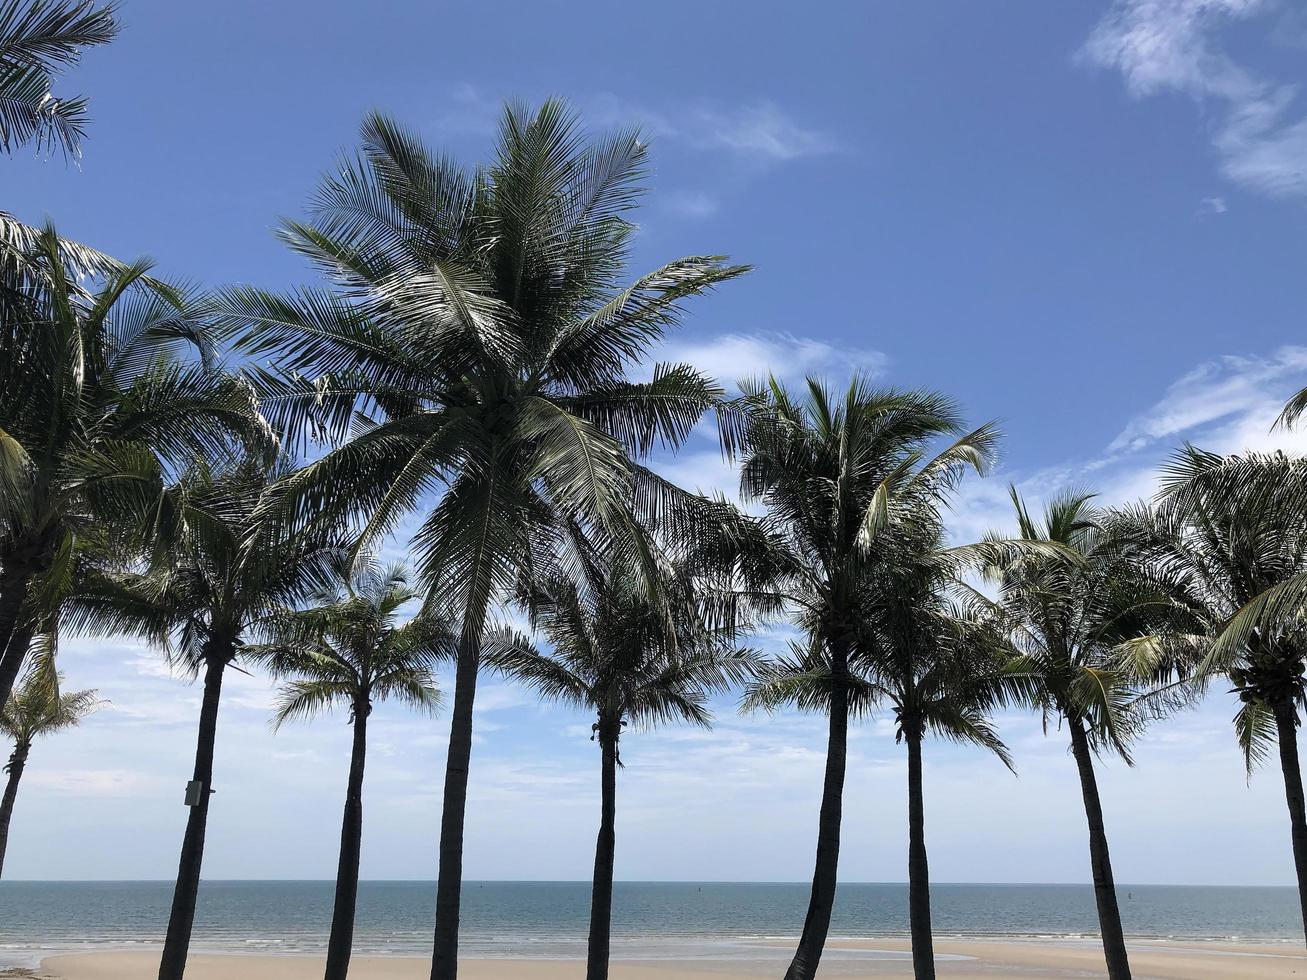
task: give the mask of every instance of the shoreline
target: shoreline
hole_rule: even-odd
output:
[[[940,975],[966,980],[1020,976],[1026,980],[1067,980],[1104,975],[1102,950],[1096,937],[1022,940],[936,937],[937,970]],[[1129,940],[1131,963],[1138,975],[1154,980],[1229,980],[1233,978],[1301,978],[1307,975],[1307,951],[1286,942],[1191,940]],[[790,947],[777,936],[741,946],[740,953],[670,958],[613,959],[613,980],[749,980],[775,976],[789,958]],[[32,951],[41,961],[35,970],[7,974],[61,980],[147,980],[157,971],[158,951],[138,948],[70,952]],[[187,976],[196,980],[227,980],[237,959],[242,980],[313,980],[321,975],[323,957],[261,950],[214,952],[198,950],[191,955]],[[822,966],[822,976],[850,978],[911,977],[910,943],[902,938],[831,939]],[[584,975],[583,957],[544,958],[527,955],[510,957],[470,956],[460,964],[460,974],[472,980],[567,980]],[[420,980],[428,974],[429,958],[416,955],[355,955],[350,974],[360,980]]]

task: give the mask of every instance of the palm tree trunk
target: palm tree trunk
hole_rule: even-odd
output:
[[[353,705],[353,735],[351,760],[342,825],[333,915],[326,959],[325,980],[345,980],[351,960],[360,865],[363,812],[362,797],[366,751],[366,727],[370,708],[367,696],[362,694]]]
[[[1078,768],[1089,831],[1091,864],[1097,909],[1109,980],[1130,980],[1131,976],[1126,949],[1092,755],[1086,731],[1079,719],[1069,721],[1073,754]]]
[[[835,899],[842,815],[842,799],[846,766],[848,717],[847,662],[847,651],[833,651],[832,678],[828,744],[813,883],[803,930],[796,952],[785,975],[785,980],[811,980],[815,976],[827,936]]]
[[[470,629],[465,621],[465,634],[459,648],[444,788],[436,904],[436,918],[431,980],[456,980],[464,831],[468,779],[473,731],[473,712],[480,647],[480,626]]]
[[[49,548],[43,541],[33,542],[29,541],[7,549],[0,559],[0,705],[6,702],[25,662],[34,633],[25,608],[28,589],[32,580],[49,562]]]
[[[587,980],[608,980],[615,845],[615,809],[617,750],[616,733],[607,733],[601,728],[599,735],[602,755],[601,796],[601,821],[596,844],[592,891],[592,901],[588,947]]]
[[[162,980],[181,980],[184,974],[193,924],[200,877],[210,797],[220,695],[224,671],[233,649],[229,643],[221,653],[213,649],[206,651],[204,685],[193,778],[199,785],[199,800],[190,809],[179,861],[179,868],[158,977]]]
[[[931,917],[929,875],[924,826],[924,796],[922,762],[922,734],[920,730],[911,730],[906,733],[908,756],[909,850],[908,868],[910,925],[914,975],[917,980],[935,980],[935,971]]]
[[[1304,801],[1304,791],[1297,746],[1297,716],[1291,701],[1275,705],[1274,713],[1276,720],[1279,752],[1288,808],[1291,821],[1291,840],[1305,934],[1307,937],[1307,806]]]
[[[30,749],[30,742],[18,741],[5,768],[8,778],[2,800],[0,800],[0,874],[2,874],[7,847],[11,819],[21,778],[23,774]]]

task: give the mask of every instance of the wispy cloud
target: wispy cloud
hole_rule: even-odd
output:
[[[742,156],[756,163],[778,163],[826,154],[837,150],[840,144],[834,135],[799,120],[775,102],[760,100],[732,105],[712,100],[697,100],[678,107],[656,107],[629,101],[611,93],[606,93],[581,102],[587,119],[600,126],[636,125],[653,137],[679,143],[700,150],[726,150]]]
[[[731,152],[756,162],[778,163],[831,153],[841,145],[834,135],[802,121],[775,102],[765,98],[733,104],[711,99],[694,99],[680,105],[659,106],[632,101],[610,92],[574,95],[571,100],[581,114],[582,122],[596,129],[637,126],[648,136],[677,143],[699,150]],[[465,82],[452,86],[432,121],[439,132],[458,134],[492,134],[503,109],[504,99],[477,85]]]
[[[1120,71],[1131,93],[1140,98],[1167,92],[1186,94],[1217,113],[1211,136],[1225,176],[1232,181],[1269,196],[1307,196],[1307,115],[1297,107],[1297,87],[1260,76],[1226,54],[1217,36],[1223,22],[1254,16],[1273,8],[1266,0],[1117,0],[1083,47],[1082,56],[1091,63]]]
[[[1251,419],[1264,426],[1267,436],[1248,448],[1262,448],[1271,441],[1296,440],[1292,434],[1270,435],[1271,425],[1285,400],[1282,396],[1294,387],[1288,382],[1307,379],[1307,348],[1286,346],[1267,357],[1227,356],[1198,366],[1171,384],[1161,398],[1145,412],[1130,420],[1108,447],[1109,454],[1140,450],[1159,440],[1172,440],[1192,431],[1223,422],[1242,438],[1250,437]],[[1231,444],[1230,433],[1219,431],[1207,434],[1218,436],[1223,448],[1233,451],[1246,447]]]
[[[1201,364],[1171,383],[1151,406],[1128,421],[1100,454],[1030,470],[1006,472],[1002,478],[966,481],[959,492],[950,528],[957,541],[974,541],[986,531],[1011,527],[1013,518],[1006,482],[1014,482],[1028,502],[1035,507],[1068,487],[1096,491],[1100,502],[1109,506],[1150,497],[1157,491],[1159,469],[1168,454],[1186,440],[1221,455],[1255,450],[1307,453],[1307,431],[1278,428],[1273,426],[1288,396],[1307,383],[1307,348],[1286,346],[1266,356],[1230,355]]]
[[[802,125],[773,103],[761,102],[731,109],[707,105],[699,107],[691,116],[693,123],[688,133],[704,142],[753,156],[780,161],[786,161],[829,153],[836,149],[837,145],[833,137],[819,130]]]
[[[763,378],[770,372],[790,383],[800,382],[807,375],[845,375],[853,368],[876,376],[884,371],[888,359],[883,353],[874,349],[849,347],[814,338],[785,333],[727,333],[703,339],[676,338],[655,353],[655,359],[664,362],[690,363],[711,376],[729,384],[748,378]]]

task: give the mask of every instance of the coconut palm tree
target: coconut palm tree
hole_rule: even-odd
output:
[[[1307,505],[1307,460],[1280,454],[1253,453],[1224,457],[1187,446],[1173,457],[1164,474],[1163,488],[1155,507],[1139,509],[1130,516],[1149,562],[1174,584],[1176,616],[1159,631],[1129,647],[1143,670],[1190,677],[1200,685],[1216,675],[1228,677],[1241,702],[1233,724],[1249,773],[1269,755],[1272,745],[1277,745],[1290,819],[1292,847],[1304,927],[1307,936],[1307,815],[1298,750],[1298,731],[1307,697],[1307,631],[1300,590],[1307,573],[1307,527],[1301,518]]]
[[[159,974],[160,980],[179,980],[183,976],[193,924],[213,782],[213,764],[221,692],[225,674],[264,625],[307,597],[333,585],[346,550],[330,531],[314,526],[290,533],[264,516],[281,472],[254,458],[214,469],[198,462],[159,501],[151,528],[155,542],[147,569],[88,574],[65,603],[70,628],[101,634],[136,634],[165,650],[173,664],[204,679],[194,769],[185,800],[190,808]]]
[[[870,708],[875,693],[853,670],[874,615],[874,579],[890,552],[880,549],[879,536],[889,527],[911,522],[917,512],[908,502],[925,489],[954,480],[964,465],[983,469],[992,451],[996,431],[989,425],[964,435],[932,460],[926,454],[933,441],[962,431],[957,408],[945,397],[929,392],[878,390],[856,377],[840,399],[817,380],[808,380],[806,398],[797,399],[774,379],[765,385],[745,384],[742,404],[745,420],[737,441],[726,448],[742,460],[741,495],[764,505],[779,576],[776,591],[787,596],[805,640],[765,670],[746,698],[746,706],[773,706],[788,700],[829,715],[828,746],[811,897],[799,945],[786,974],[787,980],[810,980],[816,972],[829,928],[836,888],[849,719]]]
[[[1130,973],[1095,768],[1095,756],[1108,751],[1131,763],[1130,744],[1148,718],[1169,706],[1159,692],[1141,689],[1138,674],[1122,662],[1121,647],[1147,634],[1151,608],[1167,601],[1118,531],[1119,515],[1092,507],[1093,494],[1068,491],[1048,501],[1042,519],[1033,518],[1014,488],[1011,492],[1020,539],[1053,546],[1062,553],[1014,552],[987,561],[984,572],[1000,589],[996,602],[974,591],[971,600],[996,615],[1015,652],[1004,673],[1013,691],[1049,719],[1065,724],[1079,777],[1088,826],[1094,892],[1109,978],[1128,980]]]
[[[345,980],[351,957],[360,862],[363,816],[362,796],[367,745],[367,725],[374,703],[391,699],[431,713],[441,702],[432,671],[438,659],[451,659],[455,640],[448,624],[423,615],[398,623],[404,609],[421,596],[408,582],[407,571],[398,565],[383,571],[369,566],[348,574],[332,589],[312,598],[308,607],[278,614],[263,626],[264,642],[245,649],[245,658],[267,667],[274,676],[285,679],[274,718],[276,728],[293,719],[310,718],[336,705],[346,706],[353,736],[337,873],[334,908],[324,977],[328,980]]]
[[[756,660],[751,652],[733,648],[734,624],[716,622],[686,576],[675,575],[652,600],[646,580],[625,567],[591,562],[582,582],[557,573],[523,587],[519,597],[549,648],[543,652],[526,635],[505,629],[489,636],[485,652],[488,664],[536,690],[542,697],[594,712],[592,740],[599,744],[601,767],[601,817],[595,855],[586,980],[604,980],[608,977],[615,848],[616,779],[621,764],[620,741],[625,727],[647,728],[678,721],[709,727],[708,697],[746,679]]]
[[[853,666],[870,687],[869,695],[879,704],[893,709],[897,742],[906,745],[908,769],[909,854],[908,865],[910,927],[916,980],[932,980],[935,976],[928,859],[925,838],[923,744],[927,733],[988,749],[1012,770],[1012,759],[989,719],[989,713],[1010,699],[1002,669],[1006,660],[1001,641],[988,620],[975,618],[950,598],[961,571],[980,560],[1014,550],[1015,544],[991,540],[975,546],[945,548],[936,502],[919,499],[914,522],[883,532],[882,545],[891,559],[880,564],[874,577],[875,599]]]
[[[14,748],[5,767],[8,777],[0,807],[0,873],[3,868],[13,810],[19,787],[34,740],[75,726],[101,704],[94,689],[61,693],[59,685],[63,679],[47,670],[31,670],[19,688],[11,693],[0,712],[0,732],[13,740]]]
[[[269,439],[250,387],[218,370],[215,343],[200,304],[184,292],[150,277],[146,261],[124,266],[60,238],[51,227],[38,231],[0,220],[0,430],[0,697],[7,697],[23,665],[40,617],[43,579],[65,579],[78,536],[90,526],[109,539],[139,525],[156,503],[172,462],[194,453],[211,459],[227,456],[236,438],[257,446]]]
[[[0,151],[9,153],[26,144],[35,144],[38,152],[58,144],[67,155],[80,156],[80,143],[87,121],[87,100],[83,97],[61,98],[52,94],[53,76],[59,70],[76,64],[84,48],[109,43],[119,31],[114,4],[98,5],[88,0],[0,0]]]
[[[648,151],[638,132],[589,140],[563,105],[551,100],[534,112],[512,105],[504,112],[496,157],[475,172],[432,154],[412,135],[378,114],[365,120],[362,153],[322,183],[309,223],[287,222],[282,236],[334,281],[335,291],[306,290],[286,298],[247,288],[228,290],[219,301],[229,320],[250,327],[243,347],[276,367],[259,375],[265,410],[282,430],[340,443],[287,482],[283,512],[287,520],[362,518],[361,550],[413,511],[421,516],[410,546],[429,599],[461,626],[444,788],[432,980],[456,977],[463,834],[477,670],[488,608],[510,593],[541,535],[573,523],[609,539],[611,550],[646,568],[628,506],[641,472],[629,461],[658,445],[677,446],[722,391],[688,365],[658,365],[647,382],[626,377],[679,319],[682,302],[746,271],[716,256],[680,258],[628,284],[622,280],[634,227],[627,215],[638,202]]]

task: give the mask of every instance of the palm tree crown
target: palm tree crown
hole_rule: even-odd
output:
[[[97,5],[91,0],[0,0],[0,152],[8,153],[31,142],[40,151],[58,144],[67,155],[78,156],[87,120],[87,100],[81,97],[59,98],[52,93],[53,75],[58,69],[75,65],[83,48],[109,43],[119,31],[114,4]]]
[[[36,738],[74,727],[102,704],[95,690],[61,692],[57,678],[54,682],[42,671],[33,671],[25,682],[11,693],[0,714],[0,730],[18,745],[30,745]]]
[[[286,679],[274,717],[277,726],[295,718],[308,718],[333,705],[348,706],[351,718],[359,711],[369,712],[376,701],[395,700],[428,712],[436,709],[441,702],[432,669],[440,659],[452,659],[453,639],[448,625],[422,616],[397,625],[401,612],[420,598],[420,591],[409,585],[407,571],[397,566],[384,570],[366,567],[346,577],[344,584],[310,598],[307,608],[286,611],[262,626],[263,642],[246,648],[245,658],[264,664],[274,676]]]
[[[664,582],[659,597],[651,597],[645,580],[625,569],[613,568],[594,576],[585,586],[558,574],[524,588],[521,597],[549,649],[543,651],[524,634],[502,629],[491,634],[485,653],[488,665],[528,685],[544,698],[593,710],[595,738],[618,740],[627,724],[642,728],[678,721],[707,726],[712,719],[706,702],[710,693],[723,691],[747,678],[756,660],[749,651],[733,648],[734,628],[716,626],[703,619],[687,580]]]
[[[192,455],[221,460],[237,441],[266,446],[269,436],[249,387],[216,369],[214,340],[200,304],[181,290],[149,277],[147,262],[121,267],[62,241],[50,227],[38,233],[14,236],[10,284],[17,286],[0,327],[0,620],[0,696],[9,693],[35,629],[43,577],[67,580],[78,535],[93,527],[98,536],[122,542],[147,520],[175,463]],[[90,264],[103,270],[87,287],[79,275]]]

